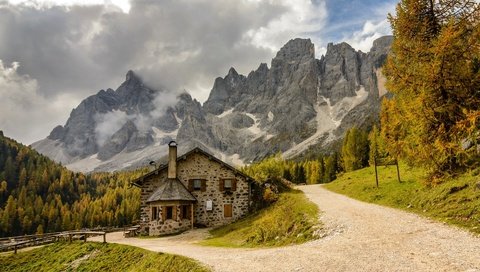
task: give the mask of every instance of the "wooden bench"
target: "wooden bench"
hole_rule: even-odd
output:
[[[126,228],[124,231],[124,237],[126,238],[131,237],[135,237],[137,234],[138,229],[139,231],[140,226],[136,225],[137,226],[133,226],[129,228]]]

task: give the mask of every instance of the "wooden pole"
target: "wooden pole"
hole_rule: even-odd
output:
[[[374,157],[374,162],[375,172],[376,184],[377,189],[379,185],[378,179],[377,166],[377,161],[376,157]]]
[[[87,242],[87,235],[88,234],[84,233],[84,242]]]
[[[195,228],[194,227],[194,206],[195,205],[191,204],[191,229]]]
[[[15,244],[14,247],[14,254],[17,254],[17,244]]]
[[[106,231],[103,235],[103,243],[106,243]]]
[[[398,160],[396,160],[397,175],[397,176],[399,183],[401,183],[400,172],[399,171],[399,167]]]

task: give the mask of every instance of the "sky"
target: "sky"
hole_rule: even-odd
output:
[[[269,65],[276,52],[289,40],[297,37],[310,38],[315,45],[317,58],[324,54],[328,42],[347,42],[356,49],[368,52],[374,39],[391,33],[390,25],[386,19],[388,12],[393,13],[397,1],[385,0],[175,0],[29,0],[0,0],[0,129],[7,135],[27,145],[46,137],[55,126],[64,125],[71,111],[85,98],[107,88],[115,89],[124,81],[127,70],[133,70],[151,87],[176,93],[185,90],[201,102],[205,101],[216,77],[225,76],[231,66],[244,76],[264,62]]]

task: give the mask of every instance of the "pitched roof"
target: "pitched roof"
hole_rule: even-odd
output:
[[[197,201],[196,199],[185,187],[178,179],[166,179],[157,189],[147,200],[146,202],[163,201],[183,200],[186,201]]]
[[[247,181],[248,182],[254,181],[254,179],[240,171],[234,167],[226,163],[210,154],[198,147],[197,147],[182,155],[177,157],[177,163],[181,160],[185,160],[188,156],[195,153],[199,153],[204,155],[210,159],[222,165],[223,166],[239,175],[243,176]],[[164,170],[168,168],[168,162],[167,164],[163,164],[159,166],[160,167],[138,178],[131,181],[130,183],[134,186],[141,187],[141,185],[145,179],[153,175],[157,175],[159,172]]]

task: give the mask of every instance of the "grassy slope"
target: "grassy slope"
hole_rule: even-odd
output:
[[[425,173],[418,169],[413,169],[400,165],[400,170],[402,182],[398,183],[395,166],[378,167],[379,179],[379,188],[375,188],[375,175],[374,168],[370,167],[344,174],[325,187],[331,190],[364,201],[402,209],[418,213],[440,221],[449,223],[464,227],[476,233],[480,233],[480,189],[476,188],[476,183],[480,181],[479,170],[471,172],[432,187],[427,187],[423,182]]]
[[[201,242],[201,245],[231,247],[261,247],[280,246],[301,243],[313,239],[315,230],[318,226],[318,209],[315,204],[307,200],[304,194],[301,191],[294,190],[281,194],[278,200],[271,206],[255,214],[249,216],[232,224],[215,229],[211,233],[213,237]]]
[[[0,271],[210,271],[194,260],[188,258],[169,254],[157,253],[134,247],[115,244],[89,243],[74,242],[76,243],[56,243],[29,251],[4,256],[0,256]]]

